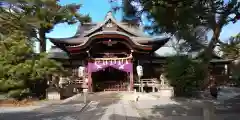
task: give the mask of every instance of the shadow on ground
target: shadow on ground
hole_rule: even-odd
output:
[[[144,109],[143,107],[142,111],[143,111],[148,115],[148,119],[152,119],[167,118],[174,120],[181,120],[179,119],[188,120],[203,120],[203,111],[204,107],[208,106],[204,101],[200,100],[180,99],[171,99],[176,102],[175,103],[175,104],[155,105],[151,106],[153,107],[149,109]],[[231,99],[221,102],[211,101],[209,102],[213,102],[214,112],[217,117],[217,120],[239,120],[240,116],[240,96],[237,96]]]
[[[201,105],[202,103],[198,101],[187,100],[179,99],[171,99],[172,103],[167,104],[152,103],[152,107],[149,108],[139,107],[140,110],[145,117],[146,115],[148,119],[153,120],[157,119],[166,120],[170,119],[173,120],[202,120],[203,118],[203,110]],[[160,100],[159,102],[161,102]]]
[[[56,105],[40,108],[30,112],[24,112],[4,113],[0,114],[0,120],[49,120],[100,120],[105,113],[108,106],[109,106],[118,102],[117,96],[118,95],[115,93],[111,94],[95,95],[89,96],[89,100],[100,101],[98,104],[93,102],[88,106],[82,109],[83,105],[81,98],[79,100],[68,103],[61,105]]]
[[[120,98],[119,99],[118,93],[107,93],[102,94],[95,94],[89,95],[88,99],[91,101],[99,101],[99,103],[95,102],[88,106],[83,109],[79,109],[83,107],[82,98],[77,99],[76,101],[72,101],[68,103],[61,105],[55,105],[37,109],[31,112],[8,113],[0,114],[0,120],[16,120],[14,119],[21,120],[139,120],[140,118],[130,114],[125,113],[128,111],[123,111],[126,115],[115,113],[109,113],[109,106],[113,105],[119,102]],[[145,101],[131,102],[138,107],[135,108],[137,112],[141,116],[143,120],[160,120],[158,119],[165,120],[203,120],[203,101],[199,100],[182,99],[178,98],[179,99],[171,99],[175,103],[165,104],[158,104],[164,101]],[[240,96],[236,97],[228,100],[221,103],[215,103],[215,112],[219,118],[216,120],[239,120],[240,108]],[[138,106],[144,104],[149,107],[144,107]],[[222,109],[219,108],[222,107]]]

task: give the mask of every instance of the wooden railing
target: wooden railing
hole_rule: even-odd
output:
[[[127,86],[126,82],[107,82],[102,84],[104,85],[102,86],[100,86],[104,88],[104,91],[127,91],[128,84]]]
[[[73,79],[69,81],[71,85],[72,84],[83,84],[84,82],[84,80],[82,79]]]
[[[141,84],[142,81],[142,85],[145,86],[149,86],[149,87],[157,85],[155,84],[159,84],[159,83],[156,78],[153,78],[149,79],[142,79],[141,78],[140,83],[137,79],[134,83],[135,86],[140,86]]]

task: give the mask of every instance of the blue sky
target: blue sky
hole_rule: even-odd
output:
[[[105,16],[107,12],[111,10],[111,5],[109,4],[109,0],[60,0],[60,3],[64,5],[65,4],[75,3],[78,4],[82,4],[82,7],[81,7],[79,12],[82,14],[89,14],[92,19],[93,22],[99,22],[103,21]],[[70,37],[74,35],[77,29],[78,24],[73,25],[63,24],[58,24],[60,25],[56,25],[52,32],[51,32],[46,36],[56,38],[61,38]],[[231,36],[235,35],[240,32],[240,22],[236,22],[238,23],[232,24],[232,23],[226,26],[222,31],[221,36],[220,36],[223,41]],[[115,15],[115,16],[117,20],[121,20],[121,14],[120,12]],[[47,50],[48,48],[48,51],[52,44],[48,41],[47,44]]]

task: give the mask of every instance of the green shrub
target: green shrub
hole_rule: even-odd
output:
[[[20,100],[26,98],[28,95],[29,97],[30,91],[29,89],[13,89],[15,90],[10,90],[8,93],[8,97],[10,98],[14,98]]]
[[[175,96],[193,96],[196,91],[200,90],[202,83],[203,85],[204,76],[204,72],[202,67],[200,63],[192,61],[192,60],[187,57],[183,56],[175,56],[168,59],[167,62],[166,70],[167,76],[166,76],[169,80],[170,85],[174,87],[174,90]]]

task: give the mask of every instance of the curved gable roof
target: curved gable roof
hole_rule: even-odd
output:
[[[121,29],[124,31],[129,33],[136,37],[143,37],[143,36],[147,37],[143,34],[145,33],[135,32],[137,31],[132,29],[128,27],[125,27],[127,26],[120,24],[122,23],[117,22],[115,18],[113,17],[112,12],[108,12],[106,17],[105,18],[104,22],[98,24],[94,27],[88,31],[85,31],[84,36],[85,37],[86,37],[92,34],[96,31],[103,27],[105,25],[110,21],[115,24]]]

